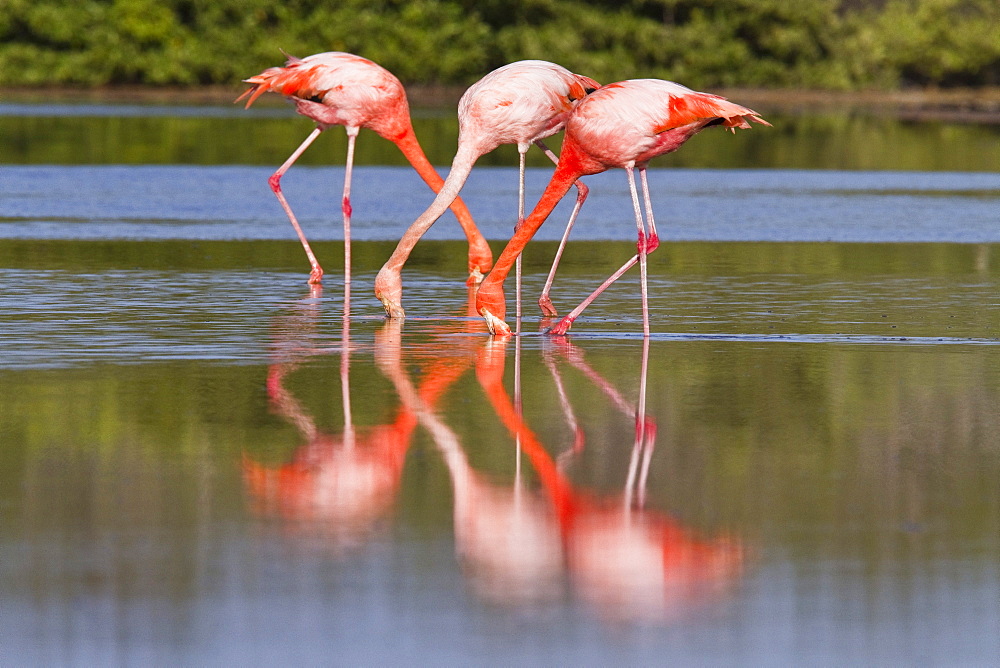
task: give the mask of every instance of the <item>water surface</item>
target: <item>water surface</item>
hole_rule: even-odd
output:
[[[529,300],[521,338],[494,342],[470,309],[458,226],[447,216],[419,246],[405,274],[406,323],[386,322],[369,286],[399,234],[430,199],[425,187],[398,163],[365,164],[356,171],[354,273],[350,318],[343,311],[338,153],[318,151],[315,164],[290,171],[285,186],[328,272],[324,289],[309,290],[305,258],[265,182],[307,128],[280,110],[256,114],[59,111],[1,117],[0,184],[0,647],[20,663],[467,662],[487,655],[502,663],[855,664],[988,664],[1000,654],[1000,448],[1000,316],[997,219],[1000,179],[970,153],[939,151],[941,136],[980,142],[996,131],[985,127],[889,123],[885,138],[909,137],[907,149],[824,163],[852,134],[816,135],[816,164],[776,158],[790,134],[830,126],[804,117],[773,133],[716,134],[724,146],[758,137],[731,162],[665,163],[649,175],[664,244],[650,258],[652,337],[642,341],[637,277],[630,273],[591,306],[566,338],[552,338]],[[553,300],[564,312],[635,252],[625,176],[616,172],[590,179],[592,194],[556,281]],[[511,230],[517,171],[486,163],[465,188],[468,202],[498,252]],[[568,209],[559,209],[525,254],[525,295],[538,295]],[[222,133],[288,125],[266,155]],[[536,197],[549,173],[540,163],[529,172],[530,197]],[[848,120],[870,144],[881,120]]]

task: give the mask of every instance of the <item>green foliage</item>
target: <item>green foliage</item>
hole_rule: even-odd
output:
[[[900,81],[922,85],[948,83],[971,85],[1000,83],[1000,4],[992,0],[892,0],[879,15],[873,16],[877,32],[884,37],[884,65]]]
[[[328,50],[354,51],[381,63],[408,84],[467,84],[504,63],[528,57],[553,60],[604,82],[634,77],[663,77],[698,87],[727,86],[800,87],[844,89],[909,85],[979,85],[1000,83],[1000,5],[993,0],[891,0],[871,3],[842,0],[520,0],[197,0],[0,0],[0,85],[93,85],[122,84],[173,85],[232,84],[282,60],[280,49],[301,56]]]

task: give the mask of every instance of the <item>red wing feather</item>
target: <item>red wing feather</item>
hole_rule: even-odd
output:
[[[752,110],[730,102],[722,97],[705,93],[697,93],[680,96],[671,96],[668,105],[668,116],[654,131],[659,133],[704,119],[722,118],[724,127],[735,130],[737,128],[750,129],[748,119],[766,125],[770,125]]]
[[[269,68],[263,72],[244,81],[256,86],[244,92],[236,101],[249,96],[245,105],[248,109],[253,102],[265,92],[272,91],[285,95],[306,99],[312,99],[318,97],[324,92],[317,89],[314,84],[314,71],[310,68],[304,68],[298,65],[301,60],[290,60],[289,66]]]

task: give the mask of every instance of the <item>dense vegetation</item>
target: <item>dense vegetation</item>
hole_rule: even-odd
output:
[[[965,86],[1000,84],[1000,3],[993,0],[594,0],[167,0],[0,0],[0,86],[143,84],[148,85],[230,84],[282,60],[279,48],[298,55],[330,50],[355,51],[384,65],[409,84],[466,84],[505,62],[525,58],[547,58],[603,81],[639,76],[665,77],[699,87],[720,86],[800,87],[846,89],[916,85]]]

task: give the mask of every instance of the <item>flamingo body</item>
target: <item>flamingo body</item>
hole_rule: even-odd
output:
[[[298,112],[324,126],[338,125],[371,129],[390,141],[397,139],[409,128],[409,112],[405,91],[399,80],[387,70],[367,59],[353,54],[337,52],[325,52],[300,59],[291,57],[285,67],[272,67],[245,81],[256,85],[244,93],[248,107],[262,94],[269,91],[293,98]]]
[[[559,131],[577,102],[600,85],[593,80],[546,61],[528,60],[508,64],[491,72],[474,84],[463,95],[458,104],[459,131],[458,146],[447,180],[433,202],[408,229],[375,279],[375,293],[390,317],[403,317],[401,270],[416,243],[458,195],[468,177],[475,162],[480,156],[504,144],[517,144],[521,158],[521,198],[523,203],[524,154],[531,145]]]
[[[424,181],[437,193],[445,183],[427,159],[413,131],[406,94],[401,82],[386,69],[367,59],[353,54],[338,52],[327,52],[300,58],[289,57],[285,66],[269,68],[245,81],[254,85],[239,97],[237,101],[247,98],[246,108],[263,94],[270,91],[286,96],[295,103],[297,112],[315,121],[317,127],[268,181],[296,231],[311,264],[310,283],[321,283],[323,272],[293,212],[285,199],[280,186],[281,177],[323,130],[336,125],[344,126],[348,136],[348,150],[342,206],[345,242],[345,302],[349,303],[350,265],[350,189],[355,137],[361,128],[366,128],[395,143]],[[486,241],[477,229],[470,213],[462,201],[452,198],[451,206],[469,241],[469,272],[475,282],[492,266],[492,254]]]
[[[755,112],[715,95],[694,91],[674,82],[654,79],[637,79],[610,84],[592,93],[578,103],[566,119],[565,137],[558,165],[538,204],[515,233],[480,288],[477,298],[477,310],[485,319],[492,334],[510,335],[510,328],[503,320],[505,313],[503,282],[521,251],[575,181],[582,176],[599,173],[612,168],[624,168],[629,174],[639,236],[637,256],[611,277],[587,300],[549,331],[562,335],[592,299],[636,262],[641,263],[644,307],[644,332],[648,335],[648,315],[645,296],[645,255],[657,247],[658,240],[651,214],[645,171],[648,162],[653,158],[676,150],[695,134],[712,125],[721,125],[727,129],[750,128],[750,121],[770,125]],[[650,231],[646,233],[632,174],[636,166],[640,172]]]
[[[460,132],[459,143],[482,155],[504,144],[515,144],[525,148],[533,142],[548,137],[562,129],[566,118],[576,102],[598,87],[597,82],[549,62],[537,60],[528,60],[508,64],[490,73],[471,86],[460,99],[458,109]]]
[[[674,82],[654,79],[640,79],[610,84],[595,92],[589,103],[572,116],[568,123],[567,131],[583,151],[578,159],[589,158],[605,169],[644,165],[651,159],[676,150],[691,136],[716,120],[728,128],[751,128],[745,116],[759,122],[765,122],[752,111],[713,94],[697,92]]]

